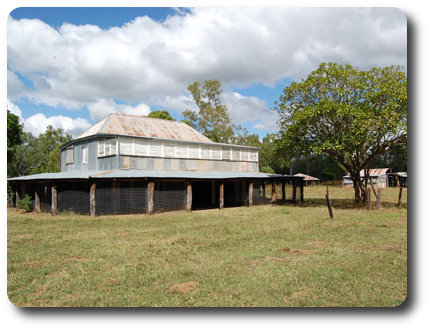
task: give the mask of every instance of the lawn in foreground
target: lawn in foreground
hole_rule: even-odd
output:
[[[351,208],[352,189],[330,188],[336,219],[331,220],[323,203],[324,187],[305,188],[306,202],[300,206],[260,206],[186,212],[176,212],[152,215],[114,216],[93,218],[74,215],[20,214],[11,208],[8,213],[8,297],[17,306],[127,306],[158,307],[177,306],[256,306],[261,307],[284,306],[397,306],[405,300],[407,289],[407,207],[396,208],[398,189],[383,189],[383,210],[370,212],[361,208]]]

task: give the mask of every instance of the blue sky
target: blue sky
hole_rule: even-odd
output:
[[[348,63],[361,68],[394,64],[406,65],[406,19],[400,10],[389,8],[229,8],[18,8],[11,12],[8,24],[8,107],[22,118],[25,129],[36,135],[42,132],[49,123],[76,135],[113,111],[117,112],[144,115],[153,110],[167,109],[176,119],[181,119],[181,111],[195,106],[186,88],[193,80],[218,79],[222,82],[224,102],[234,123],[239,124],[261,137],[277,130],[277,115],[273,108],[283,89],[293,81],[304,77],[324,61]]]

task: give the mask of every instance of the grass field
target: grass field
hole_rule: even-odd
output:
[[[398,189],[387,188],[382,191],[383,208],[377,211],[354,207],[352,189],[331,187],[330,194],[334,209],[334,221],[329,218],[324,198],[325,187],[305,187],[305,203],[299,205],[259,206],[185,212],[176,212],[152,215],[108,216],[94,218],[69,214],[54,216],[47,214],[19,214],[13,209],[8,209],[8,297],[16,306],[160,306],[209,307],[250,306],[266,307],[281,306],[367,306],[398,306],[405,300],[407,291],[407,207],[396,207]],[[403,189],[403,200],[405,205],[407,190]]]

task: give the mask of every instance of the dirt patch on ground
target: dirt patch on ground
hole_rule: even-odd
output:
[[[171,293],[176,293],[183,294],[189,292],[198,288],[199,286],[199,282],[197,281],[190,281],[186,282],[173,285],[172,287],[168,289],[168,292]]]
[[[285,258],[270,256],[265,256],[265,261],[282,262],[284,262],[289,261],[287,260],[289,259]]]
[[[287,252],[291,254],[295,254],[310,255],[317,253],[317,251],[313,250],[312,250],[294,249],[289,247],[282,247],[278,249],[278,251]]]
[[[324,247],[327,244],[323,241],[308,241],[306,244],[306,246],[309,246],[315,249],[319,249]]]
[[[380,245],[376,247],[378,250],[391,251],[401,251],[403,250],[401,246],[395,245]]]

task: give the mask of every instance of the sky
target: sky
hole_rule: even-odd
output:
[[[168,110],[175,119],[181,120],[184,109],[197,110],[187,87],[191,82],[217,78],[222,84],[222,99],[233,122],[260,136],[277,131],[277,112],[272,108],[286,86],[305,77],[323,62],[347,63],[362,69],[378,66],[397,65],[407,67],[407,22],[403,11],[393,8],[224,7],[171,8],[17,8],[10,13],[7,25],[7,108],[20,117],[25,129],[35,135],[43,133],[48,124],[76,136],[112,112],[143,115],[155,110]]]

